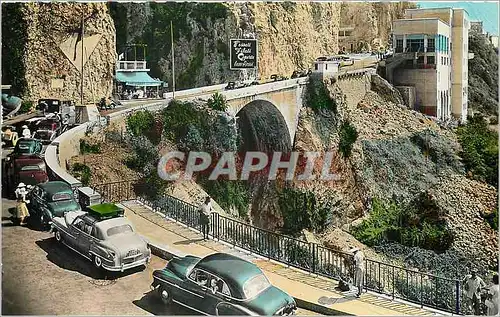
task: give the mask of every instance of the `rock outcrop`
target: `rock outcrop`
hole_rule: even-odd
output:
[[[142,42],[148,44],[148,59],[153,77],[157,77],[172,84],[170,24],[171,19],[174,26],[176,82],[177,88],[189,88],[236,80],[240,80],[258,77],[269,78],[273,73],[289,77],[296,69],[308,69],[312,67],[312,63],[318,56],[337,54],[339,50],[338,40],[339,32],[344,15],[352,18],[356,28],[363,37],[363,41],[381,43],[386,46],[392,19],[400,16],[410,4],[370,3],[366,8],[354,3],[314,3],[274,2],[256,3],[179,3],[111,4],[118,35],[118,47],[122,47],[125,42]],[[258,38],[258,71],[237,71],[229,69],[229,41],[233,38]],[[365,22],[368,13],[370,24]]]
[[[16,44],[20,47],[11,47],[7,49],[23,51],[17,62],[22,64],[14,66],[23,68],[24,72],[15,74],[22,77],[26,84],[21,90],[25,100],[36,102],[39,98],[50,98],[75,101],[80,104],[81,90],[81,33],[82,17],[85,17],[84,28],[84,42],[85,46],[84,63],[84,104],[96,102],[103,96],[110,96],[112,90],[114,69],[116,60],[115,43],[115,28],[106,5],[102,3],[77,4],[73,3],[26,3],[22,4],[6,4],[6,6],[18,5],[19,18],[25,28],[26,39]],[[15,82],[20,81],[19,77],[11,79]]]

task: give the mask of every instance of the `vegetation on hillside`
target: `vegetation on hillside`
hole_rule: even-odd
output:
[[[322,79],[313,77],[310,77],[306,88],[305,105],[309,107],[315,111],[315,112],[319,112],[323,110],[330,110],[337,114],[337,106],[335,100],[331,98],[330,93]]]
[[[279,192],[278,202],[284,222],[283,231],[290,234],[295,234],[303,229],[319,232],[323,231],[326,227],[328,218],[329,210],[328,206],[321,204],[317,199],[314,193],[310,191],[303,191],[289,187],[285,187]]]
[[[468,61],[468,82],[469,86],[468,99],[469,107],[485,116],[498,116],[498,50],[488,40],[485,35],[472,32],[469,35],[469,51],[474,53],[474,58]]]
[[[498,132],[490,130],[486,121],[482,116],[476,116],[469,119],[467,124],[458,128],[457,131],[462,150],[460,153],[467,171],[474,179],[486,182],[496,187],[498,186]]]
[[[373,199],[370,217],[363,221],[360,226],[354,228],[352,232],[356,239],[369,246],[376,246],[391,242],[396,242],[409,247],[418,247],[438,251],[443,251],[449,248],[453,240],[451,233],[447,230],[443,220],[441,220],[432,213],[432,206],[426,206],[426,201],[421,197],[417,198],[418,204],[415,203],[404,206],[392,201],[384,201],[377,199]]]
[[[25,45],[28,37],[27,33],[28,29],[22,13],[22,7],[26,4],[22,3],[2,3],[2,16],[2,83],[12,85],[11,90],[12,95],[22,96],[26,92],[27,84],[24,75],[26,71],[23,60]]]
[[[358,134],[358,133],[355,127],[348,121],[344,121],[341,126],[340,129],[339,136],[340,134],[339,149],[340,153],[346,158],[350,156],[354,142],[357,140]]]

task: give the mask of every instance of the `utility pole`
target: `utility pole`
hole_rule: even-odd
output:
[[[83,107],[84,103],[84,71],[83,73],[84,69],[84,11],[82,7],[81,27],[81,43],[82,47],[81,52],[81,104]]]
[[[175,99],[175,66],[174,51],[174,47],[173,28],[173,24],[171,20],[171,41],[172,45],[171,46],[172,64],[172,93],[172,98]]]

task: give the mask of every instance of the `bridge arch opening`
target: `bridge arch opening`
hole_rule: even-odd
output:
[[[240,143],[239,152],[256,151],[269,153],[276,152],[283,152],[287,153],[291,151],[293,146],[286,120],[275,105],[269,101],[258,99],[247,104],[237,113],[238,121],[238,129],[240,132]]]

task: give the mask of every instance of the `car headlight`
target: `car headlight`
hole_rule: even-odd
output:
[[[110,259],[114,259],[116,255],[117,254],[113,251],[108,251],[108,257],[109,255]]]

